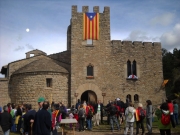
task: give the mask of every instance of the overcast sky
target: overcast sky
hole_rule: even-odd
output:
[[[161,42],[163,48],[165,48],[171,52],[175,47],[180,49],[180,0],[90,0],[22,0],[0,0],[0,71],[2,66],[14,61],[25,58],[25,53],[29,51],[34,49],[38,49],[43,51],[49,54],[57,53],[66,50],[66,38],[67,28],[70,23],[71,13],[71,9],[72,5],[78,5],[78,12],[82,12],[82,6],[89,6],[89,11],[92,12],[93,10],[93,6],[100,6],[100,12],[103,12],[105,5],[110,7],[111,35],[111,40],[125,40],[140,41]],[[29,32],[25,31],[28,27]]]

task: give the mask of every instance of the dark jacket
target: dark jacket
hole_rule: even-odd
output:
[[[34,110],[29,110],[24,116],[24,132],[30,132],[31,130],[31,125],[30,121],[31,119],[34,120],[35,118],[36,111]]]
[[[63,105],[61,106],[60,106],[59,110],[62,115],[62,119],[65,119],[66,117],[67,111],[65,106]]]
[[[108,110],[110,114],[110,116],[114,116],[117,112],[118,111],[116,106],[114,105],[110,105],[112,106],[109,106]]]
[[[35,116],[35,120],[34,125],[33,124],[35,134],[40,135],[50,135],[51,123],[51,118],[50,114],[47,110],[43,109],[42,109],[38,111]]]
[[[0,116],[0,124],[2,128],[2,129],[4,132],[10,129],[12,125],[12,117],[9,113],[5,111],[6,112],[3,112]]]
[[[18,115],[22,116],[22,112],[21,108],[17,108],[16,115],[16,116],[20,116]]]
[[[103,105],[104,104],[100,103],[100,107],[101,115],[103,112]],[[97,103],[94,108],[95,114],[97,113],[98,105]]]

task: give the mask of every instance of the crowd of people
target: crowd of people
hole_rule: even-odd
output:
[[[151,100],[146,100],[146,105],[147,106],[143,107],[142,103],[138,103],[137,109],[128,98],[125,103],[118,98],[113,101],[109,101],[107,105],[104,107],[100,100],[95,104],[84,101],[80,101],[79,98],[77,103],[71,107],[69,111],[66,107],[62,102],[56,103],[52,102],[51,105],[41,96],[38,100],[39,109],[36,111],[32,109],[32,105],[30,104],[17,105],[9,103],[2,108],[0,106],[0,125],[1,127],[0,132],[3,132],[4,135],[9,135],[10,132],[13,132],[25,135],[57,135],[57,131],[60,126],[60,122],[62,119],[66,119],[67,116],[70,119],[75,119],[79,122],[76,125],[76,129],[80,132],[87,130],[91,131],[93,128],[93,126],[98,126],[101,124],[105,124],[103,118],[106,111],[107,117],[107,124],[109,124],[112,132],[114,132],[114,125],[118,126],[117,127],[117,131],[122,130],[122,125],[125,125],[124,131],[124,135],[127,135],[129,129],[130,131],[130,135],[133,135],[134,129],[134,123],[136,123],[136,132],[135,130],[136,135],[140,134],[139,129],[142,129],[141,135],[145,134],[144,120],[146,121],[147,133],[152,135],[152,131],[153,113],[157,116],[158,123],[158,127],[161,135],[166,135],[164,134],[171,135],[171,127],[175,128],[175,126],[179,124],[178,121],[178,105],[175,100],[173,103],[169,100],[168,100],[156,108],[153,108]],[[69,128],[72,129],[72,124],[69,124]]]

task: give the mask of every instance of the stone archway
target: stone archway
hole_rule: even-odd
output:
[[[81,85],[80,85],[76,91],[73,93],[78,93],[77,98],[78,99],[81,99],[81,96],[85,91],[90,90],[94,92],[97,96],[97,100],[101,100],[102,103],[103,100],[102,91],[100,90],[98,86],[92,83],[86,83]],[[77,103],[76,102],[75,100],[76,100],[75,98],[73,102],[73,103]]]
[[[89,103],[93,104],[97,103],[97,97],[96,93],[90,90],[86,90],[88,91],[83,92],[81,96],[81,101],[85,101]]]

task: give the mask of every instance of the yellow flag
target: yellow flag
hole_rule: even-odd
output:
[[[164,80],[162,85],[164,88],[166,84],[167,84],[169,80]]]

